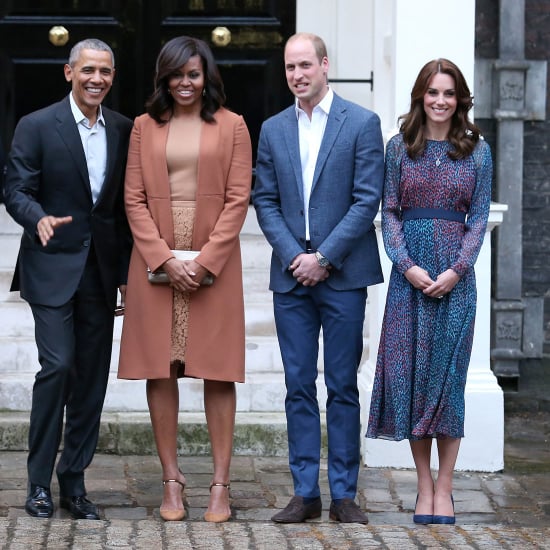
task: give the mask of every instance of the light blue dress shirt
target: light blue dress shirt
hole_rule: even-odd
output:
[[[93,203],[95,204],[100,193],[105,179],[107,160],[107,141],[105,123],[100,104],[97,119],[94,125],[90,126],[89,120],[80,110],[75,101],[71,91],[70,99],[71,110],[77,124],[83,147],[86,159]]]

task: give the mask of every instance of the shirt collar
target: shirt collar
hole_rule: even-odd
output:
[[[334,92],[328,85],[328,91],[320,102],[314,107],[313,111],[319,109],[324,112],[327,117],[329,115],[334,96]],[[297,97],[295,100],[295,109],[297,118],[299,118],[300,113],[304,112],[299,105],[299,101]]]
[[[89,123],[88,119],[82,112],[76,103],[73,96],[72,90],[69,95],[70,105],[73,116],[77,124],[79,124],[84,121],[87,123]],[[103,116],[102,109],[101,105],[99,105],[97,120],[97,122],[101,122],[104,127],[105,125],[105,120]]]

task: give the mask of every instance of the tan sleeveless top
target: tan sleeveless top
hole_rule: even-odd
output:
[[[182,116],[170,119],[166,150],[166,155],[172,202],[181,201],[195,201],[197,184],[198,164],[202,118]]]

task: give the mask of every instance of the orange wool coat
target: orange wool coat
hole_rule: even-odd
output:
[[[202,287],[190,296],[189,327],[185,361],[185,376],[224,381],[244,382],[244,312],[241,257],[239,236],[248,208],[251,185],[252,158],[250,136],[242,117],[221,108],[215,115],[216,124],[203,122],[199,154],[195,221],[193,229],[192,250],[201,250],[197,261],[217,277],[213,285]],[[148,282],[145,268],[157,269],[172,256],[170,250],[175,247],[166,156],[166,146],[169,124],[160,125],[147,114],[136,117],[130,140],[125,186],[126,211],[134,239],[128,278],[125,315],[122,333],[118,377],[126,379],[169,378],[173,292],[169,285],[153,285]]]

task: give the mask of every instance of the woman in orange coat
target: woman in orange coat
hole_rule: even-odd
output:
[[[225,98],[221,78],[209,47],[201,40],[183,36],[168,41],[158,56],[154,91],[146,106],[147,113],[136,118],[131,137],[126,176],[125,196],[127,215],[134,239],[129,275],[118,378],[147,380],[147,396],[156,445],[163,471],[163,498],[159,513],[164,520],[180,520],[185,517],[184,496],[185,476],[179,469],[177,459],[177,429],[179,405],[178,378],[182,376],[204,379],[205,410],[212,450],[214,470],[205,520],[218,522],[230,519],[229,494],[229,475],[236,405],[235,382],[244,382],[244,312],[239,234],[249,205],[252,159],[250,137],[243,118],[223,108]],[[150,284],[147,274],[148,267],[154,272],[161,269],[168,274],[170,285]],[[196,260],[178,261],[172,253],[174,249],[201,251]],[[207,273],[215,277],[212,286],[200,285]]]

